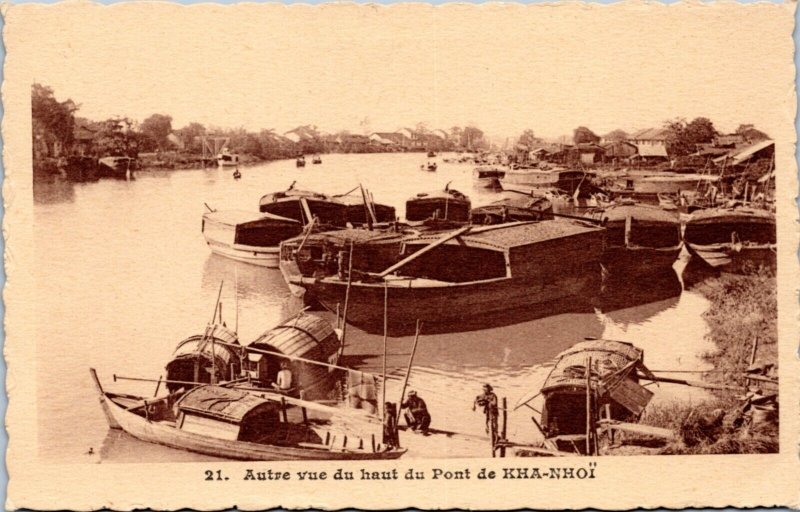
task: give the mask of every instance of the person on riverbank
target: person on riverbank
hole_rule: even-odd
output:
[[[483,393],[475,398],[472,409],[474,412],[478,406],[482,406],[485,415],[486,427],[486,433],[492,435],[493,437],[497,435],[498,429],[498,400],[497,396],[493,391],[493,387],[487,383],[483,385]]]
[[[418,396],[416,391],[409,391],[407,400],[401,404],[401,409],[405,409],[404,415],[407,424],[412,430],[421,432],[426,435],[431,422],[431,417],[428,411],[427,406],[423,399]]]

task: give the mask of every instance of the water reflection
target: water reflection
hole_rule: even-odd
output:
[[[607,279],[603,285],[598,304],[599,310],[616,321],[627,323],[642,323],[659,313],[676,305],[682,292],[682,285],[675,271],[670,268],[670,272],[650,275],[645,279],[628,280],[616,279]]]
[[[67,202],[73,202],[75,199],[75,184],[58,175],[54,175],[46,177],[38,178],[33,180],[33,193],[34,203],[41,205],[55,204]]]

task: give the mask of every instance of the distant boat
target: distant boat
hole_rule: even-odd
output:
[[[586,215],[599,221],[601,226],[606,227],[606,244],[603,257],[603,264],[612,276],[624,278],[632,274],[661,273],[670,271],[682,248],[680,215],[676,207],[669,210],[660,207],[630,202],[619,202]]]
[[[433,163],[428,163],[426,169],[429,171],[433,172],[437,170],[438,166],[436,162],[431,162]]]
[[[491,326],[501,317],[517,312],[545,314],[552,303],[585,294],[588,287],[599,284],[604,232],[588,222],[558,219],[548,221],[506,224],[495,226],[466,226],[453,231],[425,234],[403,240],[404,258],[379,273],[361,274],[353,279],[335,272],[309,277],[289,276],[290,284],[304,288],[311,299],[315,299],[332,312],[348,299],[347,321],[370,333],[382,333],[384,328],[384,294],[388,294],[388,328],[392,336],[413,333],[417,319],[423,321],[427,332],[456,332]]]
[[[98,169],[100,177],[107,177],[119,179],[128,179],[133,177],[133,172],[136,168],[136,159],[128,156],[110,156],[98,159]]]
[[[304,156],[301,156],[296,159],[296,167],[305,167],[306,164]]]
[[[437,156],[435,152],[433,151],[428,151],[427,156],[429,158],[435,158]]]
[[[445,220],[459,222],[468,222],[470,213],[471,201],[466,195],[447,186],[444,190],[420,193],[406,201],[406,220],[413,222],[431,219]]]
[[[645,376],[653,376],[644,365],[642,350],[629,343],[609,340],[587,340],[576,344],[556,357],[556,362],[540,390],[533,390],[517,402],[515,409],[524,406],[532,408],[528,403],[541,394],[544,399],[539,422],[533,422],[544,437],[545,448],[559,452],[586,454],[586,446],[595,444],[592,439],[587,443],[587,424],[597,427],[600,411],[609,422],[637,423],[654,393],[639,384],[639,371]],[[586,399],[592,394],[599,394],[603,405],[598,405],[595,399]],[[587,408],[593,412],[588,419]],[[587,361],[591,361],[591,367],[587,369]]]
[[[312,164],[322,164],[322,160],[320,156],[318,155],[316,156],[314,156],[312,160]]]
[[[91,374],[100,397],[100,403],[111,429],[120,429],[140,440],[176,449],[229,459],[277,461],[292,460],[376,460],[397,459],[405,453],[404,449],[384,450],[375,434],[368,435],[353,429],[353,421],[376,430],[366,417],[358,411],[336,408],[275,393],[259,393],[217,385],[202,385],[186,391],[180,390],[160,398],[150,398],[104,391],[95,371],[91,369]],[[345,428],[332,422],[337,418],[342,418],[349,422]]]
[[[546,197],[530,197],[521,196],[517,197],[507,197],[480,207],[473,208],[471,212],[471,219],[473,224],[478,225],[500,224],[504,223],[522,221],[549,220],[554,218],[552,203]]]
[[[653,172],[640,175],[632,175],[620,178],[617,183],[622,190],[642,195],[677,194],[684,192],[697,190],[701,184],[705,185],[712,184],[719,181],[719,176],[707,174],[691,174],[668,172]]]
[[[238,168],[234,171],[233,176],[233,178],[236,180],[240,179],[242,175]]]
[[[548,189],[557,189],[572,195],[583,182],[592,179],[593,174],[580,170],[555,168],[557,169],[513,169],[506,171],[504,176],[498,180],[504,190],[513,190],[525,193],[529,193],[535,190]]]
[[[280,242],[298,235],[303,231],[303,225],[301,221],[272,214],[235,210],[206,212],[203,216],[202,232],[207,244],[213,253],[246,263],[273,268],[278,268],[279,250]]]
[[[486,188],[491,188],[500,187],[500,179],[505,177],[506,171],[503,169],[495,167],[476,167],[473,171],[473,178],[475,183]]]
[[[227,148],[223,148],[221,152],[217,155],[216,159],[219,167],[225,167],[238,166],[239,162],[239,154],[230,153]]]
[[[759,266],[775,267],[777,258],[776,231],[775,215],[767,210],[737,206],[729,208],[711,208],[694,211],[686,223],[684,234],[684,240],[690,253],[710,267],[720,270],[738,273],[742,273]]]

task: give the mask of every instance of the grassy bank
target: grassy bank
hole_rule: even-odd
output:
[[[707,374],[706,382],[740,386],[747,384],[743,374],[751,365],[754,345],[758,345],[754,360],[756,366],[771,365],[777,370],[777,283],[774,275],[764,270],[747,276],[725,274],[706,281],[697,288],[712,303],[704,316],[709,326],[708,338],[715,343],[716,349],[703,356],[718,372]],[[773,453],[778,451],[778,433],[777,414],[774,421],[750,421],[754,413],[736,393],[721,391],[714,393],[714,399],[702,404],[668,403],[648,408],[641,423],[669,429],[678,434],[678,439],[658,451],[663,454]],[[763,393],[771,391],[768,386]]]

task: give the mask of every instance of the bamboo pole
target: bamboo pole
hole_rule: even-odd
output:
[[[502,401],[503,413],[502,435],[502,439],[504,443],[506,442],[507,430],[507,417],[508,413],[507,406],[507,398],[503,397]],[[506,449],[505,445],[501,445],[500,450],[500,457],[503,458],[506,456]]]
[[[385,413],[386,391],[386,385],[387,381],[386,377],[387,373],[387,353],[388,331],[388,283],[384,282],[384,325],[383,348],[383,368],[382,399],[381,406]]]
[[[587,455],[591,455],[591,382],[591,357],[589,356],[586,363],[586,425],[585,446]]]
[[[340,360],[344,352],[347,327],[347,316],[349,303],[349,299],[352,280],[352,264],[354,245],[354,243],[351,239],[348,270],[348,280],[346,290],[345,301],[342,322],[342,333],[340,349],[337,360]]]
[[[417,322],[416,331],[414,341],[409,361],[407,370],[402,388],[400,398],[398,404],[402,405],[411,371],[419,337],[421,330],[421,324],[418,318]]]
[[[163,376],[160,375],[158,381],[155,391],[153,396],[156,397],[158,394]]]

